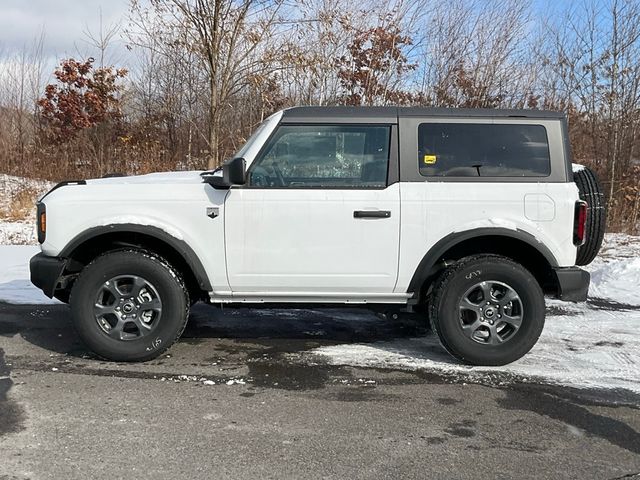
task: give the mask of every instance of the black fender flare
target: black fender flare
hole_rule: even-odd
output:
[[[411,293],[418,294],[426,280],[433,274],[433,268],[442,261],[444,256],[450,249],[463,242],[474,238],[485,237],[505,237],[515,239],[524,242],[541,254],[547,261],[551,267],[558,267],[558,263],[551,251],[531,234],[519,229],[514,229],[487,227],[484,227],[457,232],[454,232],[444,237],[428,250],[417,267],[407,289],[407,293]]]
[[[71,258],[75,250],[85,243],[99,236],[108,234],[127,233],[132,233],[146,235],[164,243],[173,249],[176,253],[182,257],[186,264],[191,270],[200,288],[208,292],[213,290],[208,276],[199,258],[190,246],[184,241],[175,237],[161,229],[153,226],[125,223],[121,224],[111,224],[90,228],[84,231],[72,239],[62,250],[58,256],[65,258]]]

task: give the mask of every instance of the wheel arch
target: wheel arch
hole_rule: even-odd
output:
[[[407,291],[414,293],[414,301],[421,301],[429,286],[447,264],[473,254],[488,253],[503,255],[521,264],[534,275],[545,292],[555,292],[557,288],[557,279],[552,270],[559,265],[552,252],[532,235],[520,229],[515,230],[503,228],[478,228],[459,232],[454,232],[444,237],[433,246],[423,257],[412,277]]]
[[[58,256],[70,259],[69,266],[70,270],[78,270],[102,253],[124,247],[134,247],[151,251],[163,257],[183,275],[185,281],[189,287],[204,291],[211,291],[212,287],[208,276],[199,258],[190,246],[183,240],[176,238],[158,227],[134,224],[112,224],[88,229],[75,237],[64,247]]]

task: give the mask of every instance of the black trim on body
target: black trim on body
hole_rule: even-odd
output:
[[[503,228],[491,228],[487,227],[452,233],[444,237],[435,244],[424,256],[417,268],[410,282],[407,292],[410,293],[418,294],[426,280],[434,273],[433,270],[444,258],[443,257],[449,250],[462,242],[475,238],[495,236],[511,238],[522,241],[530,246],[540,253],[549,263],[553,268],[558,266],[557,261],[549,249],[544,245],[537,241],[534,236],[521,230],[514,230]]]
[[[69,185],[86,185],[86,180],[68,180],[66,181],[60,182],[53,187],[46,193],[41,197],[39,201],[41,202],[44,198],[54,191],[62,187]]]
[[[557,296],[560,300],[574,302],[581,302],[586,301],[590,282],[590,273],[578,267],[565,267],[561,268],[553,268],[558,280],[558,291]]]
[[[572,152],[568,128],[568,123],[566,117],[561,118],[562,128],[562,133],[565,159],[566,179],[567,182],[573,182]]]
[[[389,156],[389,161],[387,173],[387,187],[396,183],[399,182],[400,167],[399,144],[399,133],[397,124],[391,124],[391,132]]]
[[[398,118],[413,117],[454,117],[523,118],[552,119],[565,118],[565,114],[561,112],[536,110],[461,108],[398,107],[392,106],[387,107],[319,106],[307,106],[303,107],[295,107],[284,110],[281,123],[285,124],[292,123],[316,123],[320,122],[351,123],[369,122],[382,123],[396,123]]]
[[[391,218],[391,211],[385,210],[357,210],[353,212],[353,218]]]
[[[52,298],[59,280],[69,260],[62,258],[46,256],[42,253],[39,253],[30,259],[30,277],[32,284],[41,289],[47,297]]]
[[[198,257],[188,244],[182,240],[178,239],[161,229],[156,227],[136,224],[114,224],[105,226],[95,227],[84,231],[69,242],[60,253],[60,257],[71,257],[76,249],[86,242],[101,235],[117,233],[134,233],[146,235],[154,238],[168,245],[172,248],[181,256],[193,273],[201,289],[207,291],[213,290],[209,279],[203,266]]]
[[[322,123],[339,124],[395,124],[398,120],[398,107],[355,107],[349,106],[327,107],[312,107],[294,107],[283,111],[283,115],[280,121],[280,125],[297,124],[303,123],[308,124]]]

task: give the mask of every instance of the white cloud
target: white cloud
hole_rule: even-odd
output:
[[[88,29],[93,32],[98,33],[100,24],[100,12],[102,12],[102,23],[105,28],[119,23],[125,26],[130,0],[0,0],[0,50],[6,55],[31,47],[44,30],[44,53],[46,57],[59,59],[64,57],[89,55],[93,53],[83,32]],[[114,42],[111,54],[116,61],[124,52],[123,42],[118,38]]]

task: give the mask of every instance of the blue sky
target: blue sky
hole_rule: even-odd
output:
[[[124,29],[129,8],[129,0],[0,0],[0,54],[9,54],[32,45],[34,40],[43,30],[45,35],[44,52],[48,60],[52,61],[71,56],[82,56],[92,53],[83,32],[88,29],[97,33],[100,23],[100,13],[104,27],[120,23]],[[559,13],[573,5],[577,5],[586,0],[532,0],[532,9],[534,16],[537,12],[558,19]],[[107,59],[108,63],[120,63],[127,54],[123,41],[118,39],[113,45],[111,58]],[[604,4],[610,0],[598,0]],[[493,0],[483,0],[489,3]]]
[[[47,57],[60,58],[86,52],[89,48],[82,31],[88,29],[97,33],[100,23],[100,12],[102,12],[103,25],[108,26],[124,21],[129,7],[129,0],[0,0],[0,52],[9,53],[29,48],[44,30],[44,52]],[[123,50],[121,44],[118,49]]]

